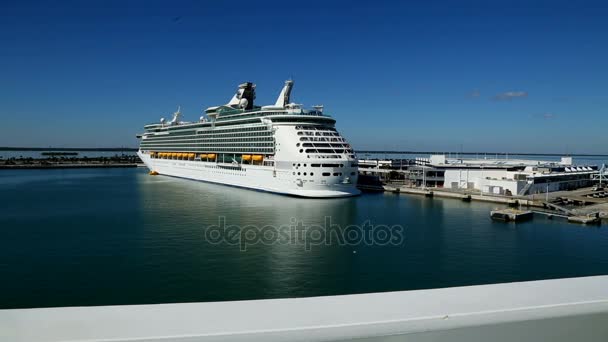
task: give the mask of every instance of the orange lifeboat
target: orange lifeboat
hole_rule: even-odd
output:
[[[253,161],[262,161],[263,159],[263,155],[253,155],[252,158]]]
[[[250,161],[252,159],[252,155],[242,155],[242,160],[245,161]]]
[[[210,159],[214,160],[216,158],[216,154],[212,154],[214,153],[210,154],[207,154],[207,158]]]

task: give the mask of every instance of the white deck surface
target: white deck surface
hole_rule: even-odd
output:
[[[0,341],[253,341],[331,341],[353,339],[380,341],[535,341],[543,340],[560,341],[608,341],[608,276],[593,277],[410,291],[309,298],[202,303],[0,310]]]

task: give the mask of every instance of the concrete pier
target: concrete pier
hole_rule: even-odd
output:
[[[533,205],[532,201],[525,199],[485,195],[444,190],[436,188],[428,189],[405,187],[398,187],[387,185],[384,186],[384,190],[389,192],[422,195],[429,197],[437,197],[461,199],[468,202],[472,200],[506,204],[511,206],[528,205]]]
[[[601,219],[598,212],[594,215],[589,215],[573,216],[569,216],[568,218],[568,222],[584,224],[599,224],[601,221]]]
[[[533,217],[533,212],[531,211],[515,209],[511,208],[505,209],[497,209],[491,211],[490,215],[493,220],[497,220],[511,222],[518,222],[528,220]]]
[[[557,217],[567,219],[570,223],[593,224],[599,224],[604,219],[608,218],[608,199],[603,199],[604,203],[600,203],[584,207],[577,207],[568,209],[562,205],[549,202],[546,202],[544,197],[540,199],[532,197],[529,198],[516,196],[502,196],[464,191],[455,191],[450,189],[409,187],[396,184],[383,185],[383,191],[399,194],[405,194],[422,195],[429,198],[436,197],[460,199],[466,202],[475,201],[479,201],[504,204],[510,207],[515,211],[521,207],[527,207],[531,210],[526,212],[525,219],[529,218],[527,213],[529,212],[531,217],[535,214],[540,214],[545,215],[550,218]],[[583,189],[571,192],[576,194],[588,192],[590,190]],[[564,191],[558,194],[562,198],[571,193]],[[520,220],[519,214],[515,216],[509,221],[516,221]],[[550,200],[555,200],[555,196],[551,196]],[[509,215],[514,214],[511,211]]]

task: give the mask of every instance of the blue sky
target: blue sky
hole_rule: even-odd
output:
[[[145,124],[168,116],[181,104],[185,119],[196,120],[205,107],[227,103],[239,82],[252,81],[257,84],[257,104],[273,103],[285,79],[295,79],[294,101],[308,105],[322,104],[338,121],[338,129],[359,149],[576,153],[608,153],[608,19],[608,2],[542,1],[443,1],[282,1],[278,2],[236,1],[102,1],[38,2],[1,0],[0,13],[0,146],[76,146],[80,147],[137,146],[135,136]]]

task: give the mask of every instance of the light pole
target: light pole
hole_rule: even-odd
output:
[[[484,197],[483,196],[483,182],[484,178],[483,177],[483,170],[484,166],[482,162],[481,166],[481,170],[480,185],[480,196]]]
[[[423,178],[423,189],[426,189],[426,171],[424,166],[422,166]]]

